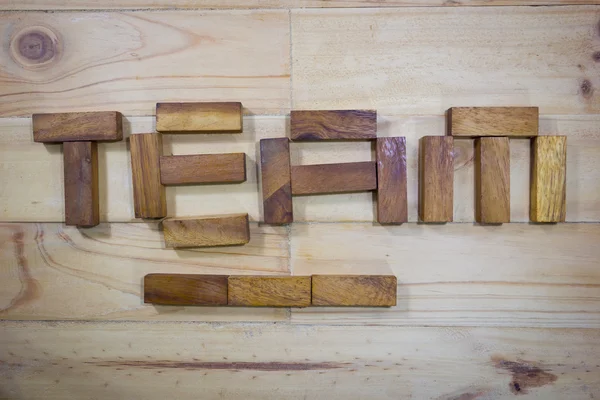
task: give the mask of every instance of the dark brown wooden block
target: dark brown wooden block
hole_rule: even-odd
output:
[[[307,276],[229,276],[228,292],[228,305],[233,306],[248,306],[255,307],[259,306],[274,307],[308,307],[311,303],[311,277]]]
[[[421,138],[419,151],[420,153],[419,162],[419,212],[420,220],[424,222],[451,222],[453,219],[453,181],[454,173],[453,150],[453,142],[454,138],[449,136],[426,136]]]
[[[214,306],[227,305],[228,275],[168,274],[154,273],[156,274],[149,274],[144,277],[144,302],[161,305],[194,306]]]
[[[377,138],[376,143],[377,171],[377,222],[384,224],[398,224],[407,222],[408,218],[407,203],[407,175],[406,152],[406,139],[403,137],[387,137],[383,138]]]
[[[368,191],[377,189],[377,175],[375,162],[356,162],[354,163],[326,164],[312,165],[292,166],[291,171],[292,195],[300,195],[340,193],[363,191]]]
[[[448,134],[452,136],[471,137],[500,136],[515,137],[532,137],[538,135],[539,113],[538,107],[454,107],[449,109],[447,113],[448,125]]]
[[[564,222],[566,218],[566,174],[567,140],[566,136],[539,136],[533,140],[532,151],[532,164],[530,199],[530,218],[531,222],[547,223]]]
[[[188,155],[164,156],[160,156],[160,177],[162,185],[200,184],[213,183],[238,183],[246,181],[246,157],[245,153],[232,153],[226,154]]]
[[[250,239],[248,214],[235,214],[231,215],[222,215],[198,217],[169,218],[164,220],[162,224],[166,246],[173,248],[200,247],[236,245],[240,245],[248,243]]]
[[[41,114],[33,114],[32,120],[33,124],[33,136],[35,142],[51,143],[77,141],[119,141],[123,139],[122,126],[122,116],[120,112],[111,111],[109,112],[83,112],[63,113]]]
[[[159,159],[162,153],[162,136],[158,133],[152,134],[139,134],[131,135],[130,140],[130,145],[132,169],[132,176],[134,203],[135,218],[163,218],[167,216],[167,210],[165,193],[165,189],[160,180],[160,168]]]
[[[307,110],[291,111],[290,126],[291,124],[291,139],[298,141],[341,140],[356,140],[375,139],[377,136],[377,112],[374,110],[321,110],[317,111]]]
[[[178,132],[182,133],[191,132],[216,133],[237,133],[242,132],[243,127],[242,112],[242,104],[239,102],[203,102],[201,103],[157,103],[156,108],[156,130],[160,132]]]
[[[397,278],[392,275],[312,275],[312,306],[356,306],[379,307],[390,307],[396,305],[397,291]]]
[[[99,204],[98,181],[98,163],[97,142],[64,142],[63,147],[64,170],[65,204],[65,224],[74,226],[89,227],[94,226],[99,224]]]
[[[510,150],[508,137],[482,137],[475,140],[475,148],[476,210],[476,221],[485,224],[494,224],[510,222]]]
[[[268,224],[285,224],[293,222],[293,211],[291,187],[291,178],[290,159],[289,140],[286,138],[276,138],[274,139],[264,139],[260,140],[262,189],[264,214],[264,222]]]

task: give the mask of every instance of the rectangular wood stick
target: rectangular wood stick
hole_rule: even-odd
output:
[[[407,222],[408,218],[407,201],[407,175],[406,152],[406,141],[405,137],[385,137],[376,139],[377,175],[377,221],[381,224],[398,224]]]
[[[99,203],[98,180],[98,155],[96,142],[66,142],[63,144],[64,174],[65,202],[65,224],[72,226],[91,227],[99,224]]]
[[[532,164],[530,202],[530,218],[532,222],[549,223],[562,222],[566,220],[566,156],[567,147],[566,136],[539,136],[533,140],[532,151]]]
[[[377,175],[375,162],[355,162],[353,163],[325,164],[313,165],[292,166],[291,171],[292,195],[326,194],[337,193],[342,193],[373,190],[377,189]]]
[[[161,305],[194,306],[223,306],[227,304],[228,275],[222,275],[178,274],[172,274],[155,273],[144,276],[144,303],[149,303]]]
[[[272,139],[264,139],[260,140],[262,192],[264,215],[264,222],[268,224],[285,224],[293,222],[293,211],[291,185],[291,175],[289,141],[287,138],[276,138]]]
[[[397,278],[392,275],[312,275],[312,306],[357,306],[380,307],[390,307],[396,305],[397,291]]]
[[[510,150],[508,137],[482,137],[475,140],[475,161],[476,221],[483,224],[497,224],[510,222]]]
[[[160,157],[160,180],[163,185],[198,184],[215,183],[240,183],[246,181],[246,157],[245,153],[230,153],[228,154],[181,155]]]
[[[273,307],[306,307],[311,305],[311,276],[230,276],[228,290],[228,305],[232,306]]]
[[[130,145],[132,169],[132,177],[135,218],[163,218],[167,216],[167,209],[165,193],[165,188],[161,183],[159,159],[162,153],[162,137],[160,133],[152,134],[135,134],[130,136]]]
[[[424,222],[433,222],[438,223],[453,221],[453,181],[454,173],[453,150],[453,142],[454,138],[449,136],[426,136],[421,138],[419,148],[419,212],[420,220]]]
[[[250,239],[248,214],[235,214],[231,215],[221,215],[200,217],[166,218],[162,223],[166,246],[172,248],[203,247],[233,245],[240,245],[248,243]]]
[[[448,134],[452,136],[469,137],[500,136],[515,137],[533,137],[538,135],[539,113],[538,107],[454,107],[449,109],[447,113],[448,125]]]
[[[119,141],[123,139],[122,126],[122,116],[120,112],[112,111],[105,112],[79,112],[65,113],[33,114],[32,119],[34,142],[52,143],[75,141]]]
[[[240,102],[200,102],[196,103],[157,103],[156,108],[156,131],[167,133],[177,132],[184,133],[191,132],[214,133],[241,133],[243,128],[242,105]]]
[[[307,110],[292,110],[290,119],[291,133],[291,139],[297,141],[343,140],[356,140],[375,139],[377,136],[377,112],[374,110],[321,110],[317,111]]]

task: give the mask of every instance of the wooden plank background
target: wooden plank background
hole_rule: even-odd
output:
[[[0,0],[0,293],[0,398],[225,398],[264,399],[399,398],[461,400],[510,398],[587,399],[600,397],[600,78],[600,2],[584,0],[384,0],[368,1],[322,0],[183,1]],[[134,219],[128,141],[99,145],[101,225],[87,230],[64,226],[61,146],[32,143],[30,113],[87,110],[123,111],[125,136],[155,131],[154,106],[157,101],[241,101],[244,106],[244,134],[219,135],[165,135],[164,154],[246,152],[248,180],[242,184],[171,187],[167,189],[169,213],[174,216],[247,212],[251,219],[251,242],[240,248],[165,250],[158,224]],[[376,108],[379,136],[407,136],[409,224],[386,228],[374,224],[374,202],[370,193],[295,197],[295,223],[287,228],[262,225],[258,140],[289,135],[290,109]],[[540,133],[567,135],[567,223],[555,225],[528,224],[529,141],[511,139],[511,225],[479,226],[474,224],[473,140],[456,140],[454,203],[455,223],[442,225],[417,224],[417,142],[423,135],[444,135],[444,111],[451,106],[517,105],[541,107]],[[394,273],[398,278],[398,306],[388,309],[348,308],[269,309],[149,306],[142,303],[142,277],[151,272],[239,274]],[[369,143],[296,143],[291,146],[292,165],[374,160]]]

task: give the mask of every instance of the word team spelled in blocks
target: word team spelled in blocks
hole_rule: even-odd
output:
[[[130,148],[132,168],[132,176],[135,218],[163,218],[167,216],[167,209],[165,193],[165,189],[161,182],[161,173],[159,165],[159,160],[162,153],[162,137],[159,133],[152,134],[139,134],[131,135],[130,140]]]
[[[40,114],[33,114],[32,118],[34,142],[50,143],[54,143],[76,141],[119,141],[123,139],[122,126],[122,117],[121,113],[114,111],[109,111],[105,112],[83,112]]]
[[[505,137],[482,137],[475,140],[475,149],[476,209],[476,221],[480,223],[495,224],[510,222],[510,155],[509,138]]]
[[[286,138],[276,138],[272,139],[260,139],[261,172],[264,218],[264,222],[268,224],[287,224],[293,222],[293,213],[289,140]]]
[[[157,103],[156,108],[156,130],[160,132],[177,132],[230,133],[241,133],[243,128],[242,105],[240,102],[200,102],[198,103]]]
[[[385,137],[376,139],[377,179],[377,222],[381,224],[398,224],[407,222],[408,218],[407,195],[407,174],[406,151],[406,139],[403,137]]]
[[[64,171],[65,205],[65,224],[74,226],[91,227],[99,224],[99,205],[98,182],[98,161],[97,142],[63,142]]]
[[[566,136],[538,136],[533,141],[532,156],[533,154],[532,164],[530,202],[530,220],[534,222],[547,223],[564,222],[566,218],[566,151],[567,147]]]
[[[228,154],[179,155],[171,156],[164,156],[160,157],[160,180],[163,185],[198,184],[211,183],[240,183],[246,181],[246,157],[245,153],[230,153]]]
[[[291,140],[302,141],[339,140],[358,140],[375,139],[377,136],[377,112],[373,110],[298,110],[296,111],[292,110],[290,118],[291,136]]]
[[[230,276],[228,286],[228,306],[274,307],[306,307],[311,305],[311,276]]]
[[[328,164],[291,166],[291,177],[292,195],[298,195],[324,194],[331,193],[343,193],[375,190],[377,186],[376,162],[356,162],[352,163]]]
[[[421,138],[419,152],[419,216],[421,221],[435,223],[452,222],[453,218],[453,182],[454,172],[453,149],[453,142],[454,138],[449,136],[426,136]]]
[[[232,215],[223,215],[199,217],[169,218],[162,221],[165,242],[167,247],[176,248],[221,246],[232,245],[240,245],[248,243],[250,239],[249,224],[248,214],[234,214]]]
[[[538,135],[539,115],[539,109],[536,107],[454,107],[449,109],[447,113],[448,125],[448,134],[452,136],[461,137],[476,137],[495,136],[518,137],[533,137]]]
[[[187,306],[191,305],[206,306],[220,306],[227,305],[228,277],[225,275],[206,275],[184,274],[149,274],[144,277],[144,302],[162,305],[166,305]]]
[[[397,292],[397,278],[392,275],[312,275],[312,306],[359,306],[382,307],[390,307],[396,305]]]

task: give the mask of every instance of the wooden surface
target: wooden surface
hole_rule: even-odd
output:
[[[358,162],[352,163],[323,164],[292,166],[291,173],[292,195],[299,195],[328,194],[335,193],[342,193],[364,191],[369,191],[377,189],[377,174],[375,162]]]
[[[157,103],[156,108],[156,129],[160,132],[219,133],[242,132],[242,104],[238,102],[207,102],[205,103]]]
[[[73,141],[119,141],[123,139],[122,124],[122,115],[118,112],[84,112],[82,113],[33,114],[32,118],[33,132],[33,137],[35,142],[51,143]]]
[[[480,223],[494,224],[510,222],[510,143],[508,137],[485,137],[475,140],[475,171],[476,221]]]
[[[394,137],[390,138],[377,138],[376,143],[377,177],[377,190],[376,194],[377,206],[377,222],[383,224],[396,224],[408,221],[407,197],[407,176],[406,153],[406,138],[402,137]]]
[[[228,283],[228,306],[273,307],[307,307],[311,305],[311,276],[230,276]]]
[[[270,224],[285,224],[293,222],[293,213],[291,179],[290,154],[289,140],[286,138],[275,138],[273,139],[262,139],[260,142],[260,151],[262,187],[263,213],[264,222]]]
[[[63,145],[64,172],[65,224],[73,226],[90,227],[95,226],[99,224],[99,205],[98,176],[98,155],[96,142],[65,142]]]
[[[176,248],[202,247],[219,246],[242,245],[248,243],[250,239],[249,222],[247,214],[235,214],[231,215],[210,216],[194,217],[180,217],[168,218],[162,221],[165,243],[167,247]]]
[[[534,139],[532,147],[532,163],[530,209],[530,218],[532,222],[565,222],[567,202],[566,198],[567,138],[563,136],[547,136]]]
[[[290,139],[297,141],[345,140],[358,140],[375,139],[377,136],[377,112],[374,110],[292,110],[290,114]]]
[[[432,222],[436,223],[445,222],[452,222],[453,218],[453,202],[454,196],[453,192],[454,182],[454,139],[450,137],[425,136],[419,142],[419,217],[422,222]]]
[[[312,306],[355,306],[378,307],[390,307],[396,305],[397,291],[397,280],[395,276],[390,275],[312,275]]]
[[[130,149],[133,193],[134,211],[136,218],[163,218],[167,216],[167,207],[165,189],[161,182],[161,173],[159,160],[163,150],[162,138],[161,134],[137,134],[130,137]]]
[[[212,306],[227,305],[227,299],[228,277],[225,275],[214,275],[170,274],[159,273],[157,274],[149,274],[144,277],[144,303],[149,303],[162,305],[189,306]]]
[[[210,183],[240,183],[246,181],[246,157],[245,153],[231,153],[227,154],[191,155],[160,156],[160,180],[163,185],[197,184]]]
[[[539,115],[539,109],[536,107],[454,107],[447,110],[448,127],[448,134],[457,137],[473,137],[496,136],[521,137],[533,137],[538,135]]]

